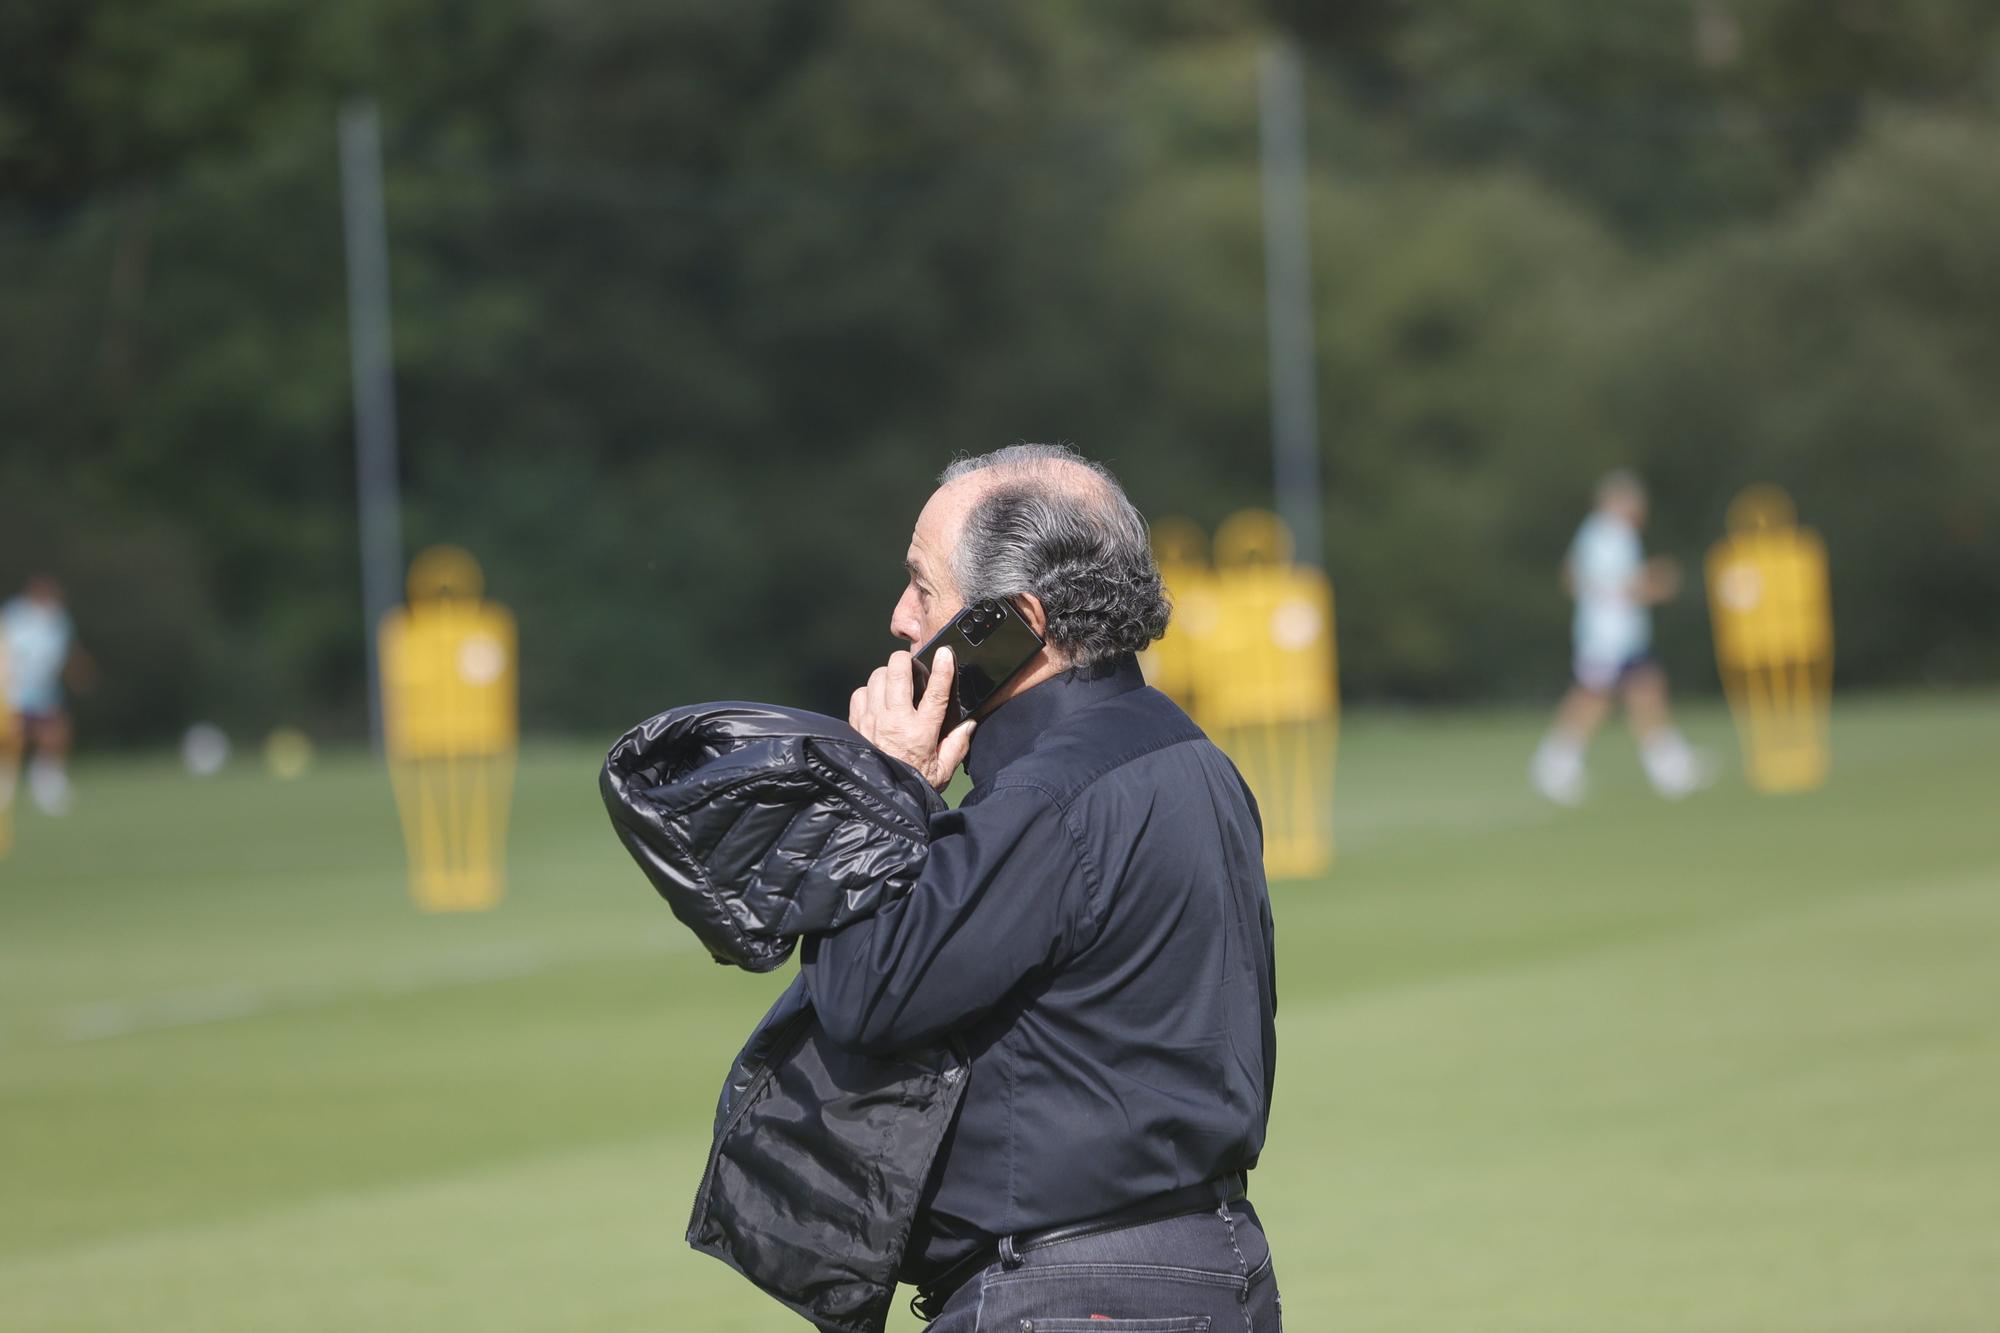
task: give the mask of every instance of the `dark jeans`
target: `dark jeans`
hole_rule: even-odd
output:
[[[927,1333],[1281,1333],[1280,1303],[1268,1245],[1254,1209],[1244,1200],[1228,1206],[1057,1243],[1027,1252],[1011,1268],[997,1262],[972,1277],[950,1299]]]

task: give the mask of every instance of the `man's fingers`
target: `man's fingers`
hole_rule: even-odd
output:
[[[955,658],[949,646],[939,649],[934,659],[933,668],[918,710],[919,714],[942,723],[955,674]]]
[[[966,719],[945,736],[939,746],[936,771],[940,779],[935,785],[943,788],[967,757],[972,736],[977,724],[973,719]]]
[[[899,650],[891,654],[886,667],[888,694],[899,701],[914,701],[912,656],[908,651]]]
[[[886,667],[877,667],[871,675],[867,687],[868,704],[877,716],[887,716],[892,706],[888,696],[888,672]]]
[[[866,685],[855,689],[850,696],[848,723],[857,730],[863,730],[863,723],[866,719],[868,694]]]

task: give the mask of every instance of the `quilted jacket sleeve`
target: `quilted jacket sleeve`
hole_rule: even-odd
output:
[[[835,930],[872,913],[908,890],[929,854],[928,818],[944,804],[914,770],[886,756],[836,719],[756,705],[710,704],[671,710],[630,731],[611,749],[601,776],[600,789],[620,840],[662,897],[718,961],[762,972],[782,965],[800,935]]]

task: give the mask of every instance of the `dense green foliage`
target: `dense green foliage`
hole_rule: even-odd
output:
[[[1989,678],[1999,669],[2000,521],[1999,253],[1987,241],[2000,214],[1999,15],[1976,0],[1713,0],[1168,4],[938,0],[367,0],[322,7],[257,0],[82,0],[0,12],[0,580],[50,564],[68,576],[104,678],[87,706],[97,736],[161,734],[196,714],[357,726],[363,689],[335,111],[343,97],[369,93],[384,106],[408,543],[463,542],[522,619],[530,725],[607,729],[675,699],[745,693],[831,708],[884,648],[904,530],[947,457],[1019,438],[1066,438],[1115,464],[1146,509],[1214,519],[1270,490],[1256,123],[1256,51],[1275,28],[1293,30],[1311,62],[1312,216],[1328,534],[1350,694],[1414,699],[1553,690],[1566,654],[1554,568],[1599,468],[1630,461],[1658,484],[1656,545],[1696,561],[1741,483],[1780,481],[1833,549],[1843,679]],[[1710,681],[1700,605],[1690,597],[1667,613],[1667,642],[1684,683]]]
[[[1378,1333],[1771,1333],[1986,1329],[2000,1298],[1991,1227],[1999,1156],[1999,854],[1989,818],[2000,696],[1859,701],[1841,712],[1832,783],[1812,795],[1759,800],[1734,780],[1678,805],[1651,796],[1622,737],[1601,744],[1592,805],[1575,813],[1546,806],[1522,780],[1541,715],[1360,716],[1343,736],[1334,877],[1277,886],[1280,1055],[1272,1125],[1251,1193],[1271,1233],[1290,1328]],[[0,862],[0,1123],[9,1207],[0,1212],[0,1306],[10,1333],[418,1333],[668,1329],[718,1333],[804,1333],[744,1280],[679,1242],[729,1057],[785,980],[714,966],[666,910],[612,838],[594,793],[595,748],[531,746],[521,766],[509,898],[494,912],[441,920],[409,908],[386,775],[358,754],[335,755],[300,783],[275,783],[247,765],[200,784],[162,761],[85,761],[76,814],[54,822],[23,808],[13,858]],[[1727,721],[1709,707],[1687,719],[1698,742],[1727,748]]]

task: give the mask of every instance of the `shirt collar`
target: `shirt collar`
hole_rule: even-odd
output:
[[[1135,656],[1126,654],[1092,666],[1072,668],[1037,685],[1006,701],[978,723],[974,731],[967,760],[967,770],[975,785],[984,784],[1028,751],[1041,734],[1072,714],[1095,703],[1143,687],[1144,679]]]

